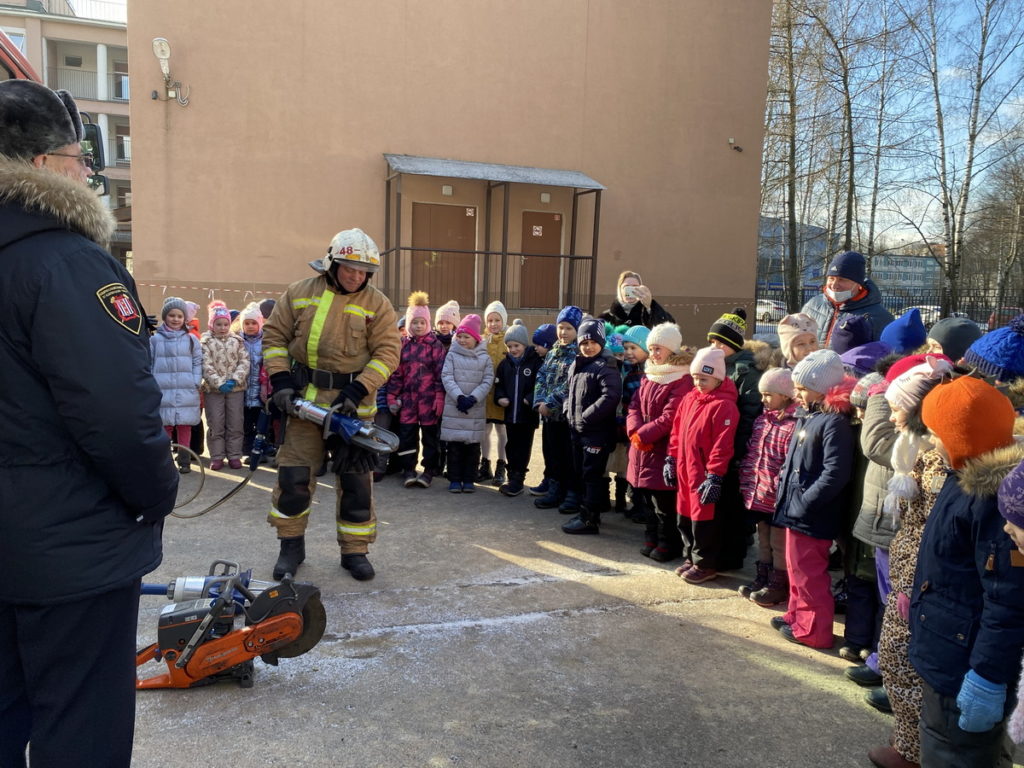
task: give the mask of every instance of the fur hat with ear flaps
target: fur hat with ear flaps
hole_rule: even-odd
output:
[[[30,80],[7,80],[0,83],[0,154],[15,158],[28,159],[38,155],[48,153],[81,141],[84,134],[80,114],[71,94],[64,90],[54,91]]]

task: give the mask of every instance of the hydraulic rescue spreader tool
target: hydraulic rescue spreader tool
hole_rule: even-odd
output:
[[[181,577],[168,584],[143,584],[142,594],[165,595],[174,602],[161,611],[158,624],[157,642],[139,650],[136,659],[137,668],[151,661],[165,662],[166,671],[151,677],[137,678],[136,689],[188,688],[234,678],[244,689],[253,686],[254,658],[259,657],[266,663],[276,666],[280,658],[294,658],[311,650],[321,639],[326,627],[326,616],[318,587],[286,578],[279,583],[253,580],[250,570],[241,572],[237,563],[217,559],[206,577]]]

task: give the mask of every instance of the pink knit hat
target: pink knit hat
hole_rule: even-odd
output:
[[[698,350],[690,366],[690,375],[701,374],[709,375],[721,381],[726,378],[725,352],[716,347],[709,346]]]
[[[472,337],[479,343],[482,339],[481,333],[482,323],[480,316],[475,314],[470,314],[463,317],[461,323],[456,330],[456,334],[461,333],[466,333]]]
[[[434,319],[435,325],[440,322],[446,321],[451,323],[456,327],[460,324],[461,318],[460,311],[460,307],[457,301],[450,300],[439,307],[436,311]]]
[[[783,395],[793,400],[795,394],[790,370],[785,368],[776,367],[767,369],[761,376],[758,385],[759,392],[763,394],[773,393]]]
[[[208,306],[208,327],[212,328],[215,321],[219,318],[225,318],[231,321],[230,310],[224,302],[219,300],[213,300]]]
[[[405,316],[405,325],[407,332],[411,333],[411,324],[412,320],[418,318],[423,319],[426,323],[426,329],[425,333],[429,333],[431,329],[431,313],[428,304],[429,300],[428,293],[421,291],[415,291],[409,296],[408,305]]]

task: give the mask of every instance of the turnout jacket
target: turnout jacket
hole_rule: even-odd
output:
[[[398,417],[400,424],[436,425],[440,422],[445,396],[441,376],[447,350],[432,331],[420,336],[410,336],[403,340],[399,365],[388,381],[386,389],[388,406],[401,402]]]
[[[17,160],[0,158],[0,391],[0,420],[5,426],[0,432],[0,603],[43,604],[71,601],[127,586],[160,564],[162,520],[174,507],[178,477],[159,415],[160,391],[151,371],[148,334],[132,277],[103,247],[114,229],[113,219],[88,186]]]
[[[615,359],[607,349],[594,357],[587,357],[579,353],[568,370],[568,390],[564,405],[565,414],[571,430],[582,438],[584,444],[604,446],[610,450],[614,447],[616,432],[616,414],[622,395],[622,381]]]
[[[537,426],[539,417],[533,407],[534,391],[538,373],[542,360],[533,347],[528,345],[523,356],[517,362],[508,355],[500,362],[496,370],[493,401],[497,403],[500,398],[509,398],[510,405],[504,408],[504,421],[508,424],[524,424]]]
[[[317,275],[291,284],[277,302],[274,311],[263,327],[263,358],[268,377],[291,370],[293,361],[309,368],[342,374],[353,374],[369,393],[360,403],[357,412],[360,418],[369,419],[376,413],[376,392],[398,367],[401,345],[395,310],[386,296],[367,281],[358,292],[344,294],[330,287],[325,276]],[[311,383],[297,394],[306,399],[328,407],[341,389],[319,390]]]
[[[940,694],[955,697],[969,668],[989,681],[1007,686],[1007,706],[1012,708],[1024,647],[1024,567],[1009,536],[1003,531],[1004,521],[998,510],[996,494],[1001,481],[1024,457],[1024,444],[1018,442],[968,460],[959,471],[949,473],[929,515],[919,549],[910,608],[910,661],[922,678]]]

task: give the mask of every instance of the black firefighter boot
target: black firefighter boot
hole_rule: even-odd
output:
[[[578,514],[562,526],[563,532],[569,534],[599,534],[599,528],[600,514],[589,509],[581,506]]]
[[[341,567],[349,571],[353,578],[360,581],[365,581],[373,579],[375,575],[374,569],[364,553],[341,554]]]
[[[279,539],[280,543],[280,553],[273,570],[273,578],[278,581],[288,575],[295,576],[299,566],[305,560],[304,536],[284,538]]]
[[[499,458],[496,462],[496,464],[493,478],[490,484],[499,487],[506,482],[506,477],[507,463],[503,460]]]

